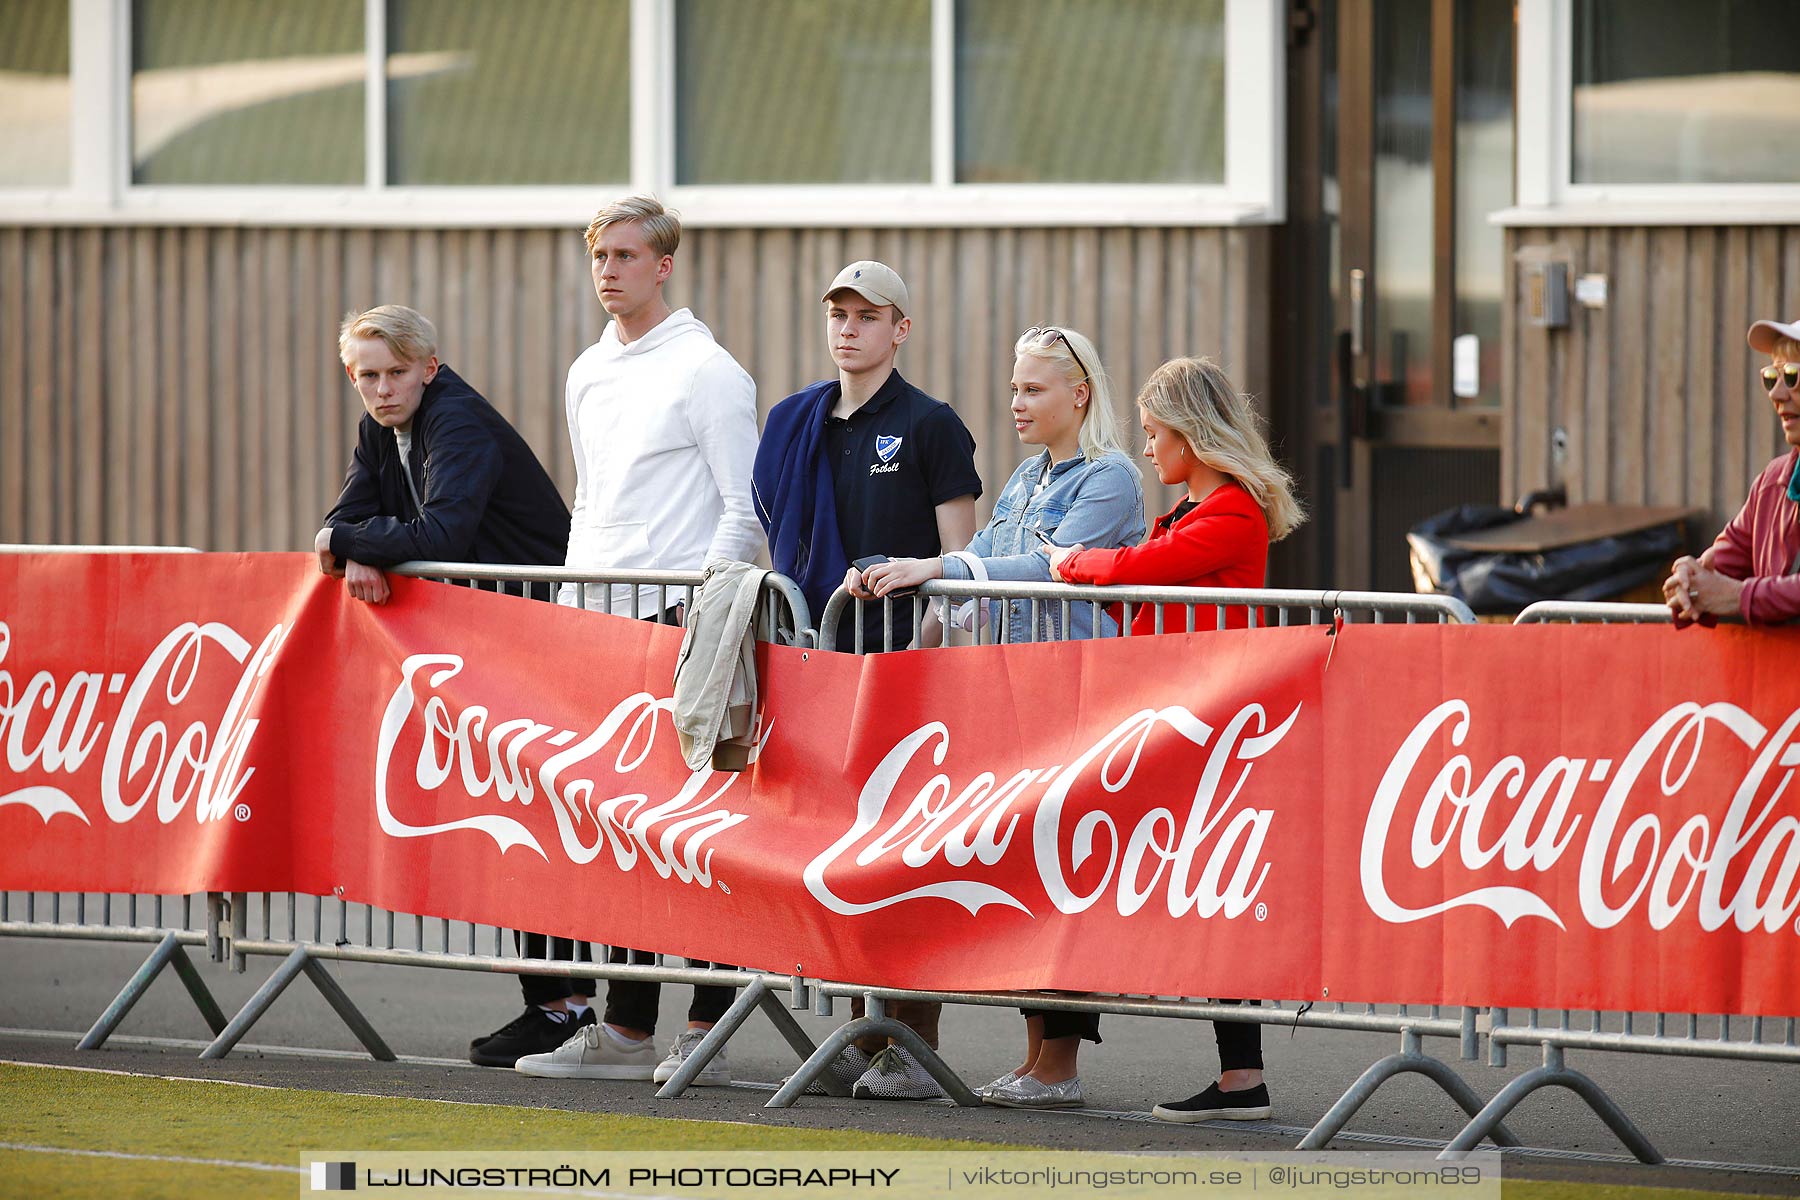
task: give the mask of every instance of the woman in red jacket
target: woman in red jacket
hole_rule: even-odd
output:
[[[1140,546],[1090,550],[1076,545],[1051,556],[1055,577],[1073,583],[1261,588],[1264,584],[1269,543],[1280,540],[1304,520],[1289,474],[1273,459],[1256,410],[1210,358],[1182,358],[1165,363],[1152,374],[1137,398],[1147,442],[1144,453],[1165,485],[1185,485],[1188,493],[1172,511],[1155,521],[1148,537]],[[1132,625],[1132,635],[1156,633],[1156,605],[1138,607]],[[1187,630],[1188,608],[1164,605],[1163,632]],[[1216,607],[1209,605],[1194,608],[1194,629],[1216,629]],[[1248,609],[1237,605],[1227,610],[1226,627],[1241,628],[1247,624]]]
[[[1165,363],[1152,374],[1137,398],[1147,442],[1145,453],[1164,485],[1185,485],[1188,493],[1172,511],[1157,520],[1142,545],[1112,549],[1070,548],[1053,553],[1049,564],[1056,579],[1076,583],[1258,588],[1264,585],[1269,544],[1288,535],[1304,518],[1288,473],[1273,459],[1256,410],[1210,359],[1185,358]],[[1272,1110],[1263,1077],[1259,1024],[1216,1022],[1221,1071],[1219,1080],[1191,1098],[1154,1106],[1153,1115],[1166,1121],[1265,1120]],[[1193,611],[1192,629],[1216,629],[1216,606],[1163,606],[1162,631],[1188,630],[1188,612]],[[1157,632],[1156,605],[1140,606],[1131,625],[1133,636]],[[1247,625],[1247,607],[1228,608],[1227,628]]]

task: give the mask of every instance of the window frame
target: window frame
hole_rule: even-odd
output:
[[[1657,225],[1719,225],[1791,223],[1800,218],[1800,184],[1612,184],[1576,183],[1573,178],[1573,0],[1518,0],[1516,205],[1489,218],[1498,224],[1516,226]]]
[[[1181,226],[1279,224],[1285,219],[1285,11],[1271,0],[1225,0],[1225,178],[1219,184],[963,184],[955,182],[955,0],[932,0],[932,178],[910,185],[689,185],[675,181],[675,0],[630,0],[630,179],[586,185],[502,186],[389,185],[386,181],[386,0],[365,0],[365,181],[357,186],[140,185],[131,181],[131,0],[71,0],[71,173],[67,188],[0,188],[0,221],[11,223],[235,224],[434,228],[566,226],[585,223],[602,200],[629,192],[653,192],[681,212],[685,224],[695,227],[1177,225]]]

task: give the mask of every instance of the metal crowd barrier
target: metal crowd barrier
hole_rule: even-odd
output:
[[[182,546],[105,545],[0,543],[0,554],[18,553],[23,554],[178,554],[199,553],[198,548]]]
[[[222,961],[223,951],[218,934],[222,895],[215,893],[169,896],[143,894],[0,892],[0,937],[52,938],[123,943],[154,943],[152,951],[79,1042],[79,1049],[96,1049],[103,1045],[133,1006],[165,968],[172,967],[204,1020],[215,1035],[224,1029],[227,1021],[187,949],[204,946],[213,961]]]
[[[904,999],[1034,1008],[1397,1033],[1401,1050],[1374,1063],[1299,1144],[1308,1149],[1325,1147],[1384,1082],[1400,1074],[1420,1074],[1434,1081],[1472,1120],[1483,1110],[1480,1098],[1444,1061],[1423,1053],[1424,1038],[1455,1039],[1465,1060],[1479,1059],[1479,1017],[1477,1009],[1439,1006],[1318,1005],[1290,1002],[1252,1007],[1198,999],[1096,994],[927,992],[822,982],[813,983],[822,1015],[829,1015],[833,996],[863,995],[868,1015],[836,1030],[768,1102],[771,1107],[791,1106],[813,1081],[831,1083],[826,1067],[843,1046],[865,1034],[885,1034],[904,1044],[955,1102],[969,1106],[980,1101],[911,1030],[885,1015],[884,1002]],[[931,581],[917,591],[925,599],[943,598],[950,605],[971,601],[998,619],[976,619],[970,632],[976,645],[1009,641],[1017,617],[1031,630],[1055,634],[1069,629],[1076,609],[1086,605],[1092,628],[1102,629],[1102,610],[1117,604],[1120,610],[1114,636],[1130,637],[1137,608],[1155,604],[1154,628],[1159,632],[1192,629],[1206,609],[1222,628],[1234,610],[1242,610],[1248,628],[1332,625],[1342,622],[1468,624],[1475,618],[1466,605],[1450,597],[1333,590],[1219,589],[1174,587],[1117,587],[993,581]],[[917,604],[897,630],[893,600],[866,601],[840,588],[823,613],[817,645],[837,647],[841,631],[850,631],[855,648],[871,643],[870,622],[879,620],[882,650],[920,643],[925,606]],[[1517,1137],[1497,1120],[1485,1134],[1501,1145],[1519,1145]]]
[[[154,943],[152,951],[78,1044],[83,1050],[102,1046],[130,1009],[165,968],[172,967],[200,1013],[215,1034],[225,1027],[225,1018],[187,950],[204,945],[213,961],[221,959],[216,908],[222,900],[218,893],[171,896],[143,894],[14,892],[0,892],[0,937],[52,938],[125,943]],[[194,547],[0,543],[0,554],[198,554]]]
[[[608,963],[608,946],[577,941],[577,951],[589,957],[570,960],[525,958],[517,952],[513,935],[505,929],[442,918],[405,914],[328,897],[291,893],[232,893],[227,899],[221,939],[233,970],[243,972],[251,956],[281,957],[282,963],[199,1056],[204,1059],[225,1058],[292,982],[305,975],[375,1060],[393,1061],[396,1055],[324,965],[327,960],[513,975],[523,974],[747,988],[733,1005],[736,1029],[753,1009],[761,1008],[800,1056],[811,1055],[815,1044],[772,995],[796,987],[790,978],[656,957],[653,963]],[[671,1082],[672,1095],[684,1090],[707,1061],[702,1059],[686,1077]]]
[[[887,1034],[908,1047],[957,1104],[979,1103],[964,1083],[908,1029],[885,1015],[887,1002],[908,999],[1400,1034],[1400,1050],[1373,1063],[1299,1143],[1302,1149],[1325,1148],[1380,1086],[1399,1074],[1421,1074],[1437,1083],[1471,1118],[1442,1153],[1451,1158],[1490,1138],[1502,1147],[1520,1144],[1502,1121],[1530,1092],[1552,1085],[1576,1091],[1642,1162],[1662,1158],[1604,1090],[1563,1062],[1566,1049],[1800,1063],[1795,1018],[1527,1011],[1519,1021],[1505,1008],[1277,1003],[1249,1007],[1194,998],[1030,992],[928,992],[688,965],[607,963],[604,947],[589,946],[593,961],[528,959],[507,953],[513,939],[500,928],[384,911],[329,898],[279,893],[150,897],[0,892],[0,935],[156,943],[153,952],[81,1042],[82,1049],[100,1046],[164,967],[173,966],[216,1036],[201,1057],[223,1057],[295,978],[306,974],[374,1057],[391,1061],[393,1052],[322,965],[327,961],[380,963],[472,971],[720,985],[742,989],[733,1004],[659,1096],[679,1095],[755,1011],[762,1010],[804,1062],[768,1103],[788,1107],[815,1081],[834,1095],[844,1091],[825,1068],[843,1046],[865,1034]],[[1250,627],[1335,624],[1339,622],[1470,623],[1469,609],[1453,598],[1371,592],[1097,587],[1034,583],[934,581],[919,589],[923,597],[1017,604],[1035,630],[1050,611],[1065,630],[1075,605],[1123,606],[1117,636],[1128,636],[1136,607],[1158,604],[1157,628],[1164,629],[1172,605],[1181,629],[1201,610],[1245,609]],[[699,573],[648,571],[574,572],[561,568],[410,562],[393,572],[521,595],[572,583],[583,591],[607,585],[605,610],[645,619],[692,600]],[[861,646],[872,608],[881,609],[883,649],[918,642],[925,614],[915,605],[908,627],[893,628],[891,601],[864,602],[839,589],[814,633],[804,598],[791,580],[771,574],[757,636],[801,646],[833,646],[847,618]],[[1544,1064],[1512,1081],[1485,1105],[1445,1062],[1422,1051],[1424,1038],[1455,1039],[1464,1060],[1477,1061],[1485,1034],[1490,1065],[1505,1066],[1510,1045],[1539,1046]],[[185,950],[200,945],[241,973],[251,956],[280,956],[284,962],[234,1018],[226,1021]],[[1571,622],[1662,623],[1670,619],[1664,606],[1540,602],[1523,611],[1516,623]],[[788,992],[792,1008],[830,1016],[837,996],[863,996],[868,1012],[815,1045],[775,997]],[[0,552],[153,551],[173,548],[0,546]],[[977,644],[1008,640],[1009,620],[974,624]]]
[[[1155,632],[1179,632],[1194,626],[1201,611],[1211,609],[1222,628],[1229,611],[1244,609],[1249,627],[1329,624],[1336,621],[1382,623],[1473,623],[1475,618],[1465,603],[1447,596],[1334,590],[1238,589],[1072,585],[1059,583],[937,580],[922,585],[916,594],[927,599],[942,598],[949,604],[975,600],[984,611],[992,601],[1025,618],[1034,630],[1051,624],[1066,631],[1077,607],[1086,607],[1094,628],[1101,628],[1100,617],[1109,606],[1121,607],[1117,636],[1129,637],[1136,610],[1147,604],[1155,605]],[[926,606],[912,604],[909,624],[896,628],[894,599],[862,600],[840,587],[828,602],[820,622],[817,645],[835,649],[845,620],[850,621],[856,647],[863,646],[873,610],[879,610],[883,651],[919,644]],[[1012,620],[976,620],[972,631],[975,644],[1005,643],[1010,639]],[[1171,624],[1171,606],[1179,619]]]
[[[499,928],[349,904],[340,899],[283,893],[234,893],[226,899],[220,939],[234,971],[243,972],[250,956],[281,957],[281,965],[203,1051],[201,1058],[225,1057],[297,977],[308,978],[373,1057],[387,1062],[396,1057],[374,1027],[322,965],[328,960],[500,973],[753,987],[736,1024],[759,1006],[801,1055],[811,1054],[814,1044],[772,996],[793,986],[787,978],[741,970],[667,961],[659,954],[653,963],[608,963],[607,947],[585,944],[591,961],[532,959],[506,954],[511,937]],[[584,600],[600,589],[604,612],[641,619],[659,618],[678,605],[690,605],[703,580],[700,572],[619,569],[576,571],[561,567],[412,562],[391,569],[391,573],[548,600],[565,584],[576,586]],[[811,618],[803,593],[789,578],[771,573],[766,579],[755,631],[761,640],[811,646]],[[705,1062],[677,1080],[684,1089]]]
[[[1506,1066],[1510,1046],[1537,1046],[1542,1054],[1542,1065],[1512,1081],[1450,1145],[1455,1150],[1475,1146],[1483,1132],[1534,1091],[1546,1086],[1564,1086],[1591,1100],[1611,1101],[1597,1083],[1566,1066],[1565,1051],[1573,1049],[1800,1064],[1796,1019],[1664,1012],[1648,1013],[1524,1009],[1522,1020],[1513,1023],[1509,1009],[1495,1008],[1489,1018],[1489,1061],[1494,1066]],[[1632,624],[1668,625],[1674,619],[1666,605],[1552,601],[1540,601],[1524,609],[1513,623]],[[1628,1140],[1627,1145],[1644,1161],[1661,1161],[1646,1141],[1641,1147]],[[1740,1036],[1731,1036],[1736,1021]]]
[[[1539,601],[1528,606],[1513,620],[1515,625],[1547,623],[1656,624],[1669,624],[1672,620],[1672,613],[1666,605],[1638,603],[1633,604],[1565,601]]]
[[[655,619],[677,606],[691,606],[702,582],[703,572],[636,569],[576,571],[563,567],[550,567],[415,561],[388,569],[393,574],[461,585],[481,590],[553,600],[564,584],[576,588],[585,608],[635,619]],[[765,577],[762,602],[755,627],[759,640],[806,646],[813,644],[812,618],[806,599],[796,582],[773,571]],[[597,609],[589,602],[597,598],[601,603]],[[646,593],[655,598],[646,605]]]

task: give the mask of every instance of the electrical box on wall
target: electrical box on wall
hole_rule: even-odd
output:
[[[1551,329],[1565,329],[1569,323],[1569,299],[1568,266],[1562,262],[1538,262],[1529,264],[1525,268],[1526,308],[1528,323],[1532,326]]]

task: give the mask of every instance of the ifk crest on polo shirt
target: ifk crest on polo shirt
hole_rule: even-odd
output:
[[[878,435],[875,441],[876,454],[883,463],[891,462],[897,453],[903,440],[901,436],[885,435]]]

